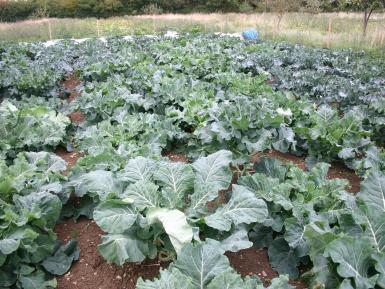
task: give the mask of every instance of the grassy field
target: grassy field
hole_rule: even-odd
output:
[[[276,14],[269,13],[255,14],[200,14],[196,13],[187,15],[175,14],[132,16],[116,17],[98,20],[94,18],[82,19],[52,19],[31,20],[14,23],[0,23],[0,39],[11,41],[26,41],[45,40],[63,38],[79,38],[118,35],[141,34],[151,34],[164,32],[168,30],[175,30],[181,32],[240,32],[246,28],[255,27],[260,33],[263,38],[286,41],[321,47],[365,49],[375,51],[385,51],[385,13],[373,15],[368,27],[367,35],[363,39],[362,32],[362,15],[354,13],[335,13],[314,15],[301,13],[295,13],[285,14],[278,28],[278,18]]]

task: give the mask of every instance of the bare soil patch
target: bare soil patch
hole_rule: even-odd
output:
[[[244,277],[250,275],[256,275],[262,279],[264,286],[268,286],[271,284],[271,280],[278,276],[278,273],[271,268],[268,257],[267,250],[265,249],[260,249],[250,248],[239,251],[235,253],[231,252],[227,252],[226,255],[228,257],[231,264],[236,270],[240,274]],[[291,280],[290,284],[294,286],[298,289],[305,289],[308,287],[300,281]]]
[[[175,162],[179,162],[188,163],[189,161],[188,159],[184,154],[171,152],[172,151],[167,151],[162,154],[166,157],[168,157],[171,161]]]
[[[155,278],[158,274],[161,268],[167,268],[168,262],[161,262],[157,259],[151,260],[147,260],[142,263],[127,263],[120,267],[114,264],[108,264],[100,255],[97,249],[101,237],[104,233],[96,224],[93,220],[89,220],[81,217],[77,223],[70,219],[56,226],[55,231],[58,235],[59,239],[65,242],[71,239],[77,239],[80,250],[80,259],[73,264],[69,272],[63,276],[58,276],[58,289],[134,289],[138,278],[151,279]],[[227,252],[226,255],[229,259],[231,264],[241,276],[254,275],[258,275],[266,286],[270,284],[272,279],[279,275],[270,267],[266,249],[259,249],[249,248],[235,253]],[[307,289],[306,285],[299,281],[290,281],[290,283],[298,289]]]
[[[56,226],[55,230],[60,240],[67,241],[73,238],[77,240],[80,250],[80,256],[79,260],[73,264],[69,272],[64,275],[57,277],[59,289],[134,289],[137,279],[141,277],[148,279],[154,278],[158,274],[160,269],[169,264],[160,262],[156,259],[152,260],[147,260],[139,264],[135,263],[127,263],[120,267],[114,264],[108,264],[99,253],[97,249],[101,237],[104,233],[96,224],[93,220],[89,220],[85,218],[81,218],[76,224],[72,219]]]
[[[79,153],[74,151],[75,152],[67,152],[64,148],[60,147],[55,150],[55,154],[62,158],[63,159],[67,162],[67,170],[62,174],[67,175],[70,170],[76,163],[79,158],[83,155]]]
[[[82,81],[78,79],[75,75],[69,75],[62,83],[65,88],[70,94],[67,101],[71,102],[76,99],[80,95],[78,91],[78,87],[82,84]],[[70,113],[68,116],[71,120],[73,123],[77,123],[78,124],[84,122],[85,118],[83,114],[81,112],[77,111],[77,112]]]

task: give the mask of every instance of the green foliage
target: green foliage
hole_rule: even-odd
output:
[[[0,143],[0,158],[15,157],[17,153],[25,149],[34,150],[39,150],[47,148],[54,148],[61,143],[65,141],[66,135],[66,129],[70,122],[67,117],[48,108],[43,106],[37,106],[26,108],[18,108],[8,101],[3,101],[0,106],[0,132],[2,136]]]
[[[132,1],[128,0],[50,0],[52,1],[40,0],[10,1],[3,0],[0,3],[1,10],[0,17],[0,21],[14,21],[38,16],[65,17],[106,17],[122,15],[149,14],[159,14],[165,12],[172,13],[211,12],[232,12],[251,13],[255,11],[274,12],[283,15],[283,13],[291,11],[304,11],[312,13],[349,10],[360,11],[371,8],[379,8],[384,3],[380,1],[363,1],[351,0],[339,1],[317,0],[296,1],[294,0],[287,1],[275,0],[227,0],[223,1],[215,0],[204,1],[200,0],[195,1],[187,0],[136,0]]]
[[[224,288],[235,289],[239,288],[250,289],[260,289],[265,288],[261,280],[256,276],[250,276],[243,278],[232,269],[226,256],[223,255],[224,252],[217,241],[208,238],[204,243],[192,244],[187,245],[183,248],[176,261],[170,265],[169,269],[161,270],[159,279],[152,281],[145,281],[139,278],[136,289],[174,288],[195,289],[201,288],[216,289]],[[267,288],[272,289],[290,289],[295,288],[289,285],[287,276],[281,276],[272,280],[272,284]]]
[[[7,166],[4,162],[0,160],[0,264],[0,286],[7,288],[49,288],[56,287],[56,281],[47,272],[57,275],[61,275],[67,272],[73,260],[77,260],[79,256],[76,242],[72,241],[62,247],[57,241],[53,229],[60,216],[62,204],[68,200],[68,195],[62,194],[62,184],[63,176],[59,173],[66,169],[66,163],[57,156],[44,152],[37,153],[20,153],[11,166]]]
[[[349,51],[335,52],[267,42],[242,42],[234,38],[213,36],[181,36],[176,37],[153,37],[111,38],[106,40],[62,41],[50,46],[38,44],[1,45],[2,101],[0,108],[1,130],[0,193],[0,287],[28,288],[30,282],[38,282],[41,289],[56,284],[46,273],[63,274],[78,256],[75,242],[59,247],[51,230],[61,215],[93,218],[105,233],[99,245],[99,252],[107,261],[122,265],[127,262],[138,262],[158,256],[175,261],[156,281],[139,281],[138,288],[177,286],[183,288],[223,288],[224,284],[239,288],[263,288],[258,278],[242,278],[231,269],[223,253],[253,247],[266,247],[271,265],[277,271],[294,279],[300,277],[299,267],[304,264],[312,268],[305,275],[310,285],[322,288],[382,288],[384,283],[384,169],[385,152],[372,141],[372,136],[380,145],[383,139],[383,62]],[[354,196],[345,192],[346,180],[328,179],[329,165],[318,160],[342,160],[363,175],[361,192]],[[59,157],[40,150],[51,149],[68,140],[77,151],[85,154],[71,170],[68,179],[60,174],[67,167]],[[307,155],[307,172],[291,164],[284,165],[277,161],[261,157],[261,153],[272,148],[279,151]],[[69,105],[62,93],[62,78],[68,72],[74,72],[83,83],[79,88],[80,96]],[[189,157],[189,163],[175,163],[164,157],[167,151],[180,152]],[[64,115],[76,111],[84,113],[85,121],[67,128],[69,121]],[[51,81],[47,87],[30,73],[41,69],[42,74],[53,72]],[[290,288],[285,276],[273,281],[270,288]],[[68,204],[62,209],[71,193],[80,198],[80,206],[75,209]],[[260,153],[257,164],[247,164],[252,153]],[[196,261],[204,267],[193,266]]]
[[[229,204],[217,210],[214,214],[210,214],[205,207],[208,202],[218,198],[218,192],[228,187],[233,176],[228,167],[231,160],[231,154],[225,150],[218,153],[199,159],[191,165],[161,161],[156,162],[142,157],[138,157],[129,161],[124,169],[113,176],[114,183],[122,183],[125,188],[122,192],[114,190],[110,187],[100,187],[97,183],[109,183],[99,177],[85,182],[85,178],[96,171],[83,175],[81,185],[87,193],[92,195],[95,187],[101,190],[98,196],[102,201],[94,211],[94,217],[97,223],[101,228],[109,233],[102,241],[99,247],[101,254],[109,261],[121,265],[125,262],[136,262],[143,261],[146,256],[153,258],[159,250],[172,256],[174,250],[178,254],[184,245],[193,241],[193,225],[200,220],[213,228],[221,230],[224,225],[226,231],[232,230],[232,225],[247,224],[264,221],[267,216],[267,209],[264,202],[254,197],[252,193],[239,186],[234,188]],[[71,181],[68,185],[73,186],[75,181]],[[240,218],[235,212],[242,213]],[[226,240],[223,246],[229,246]],[[245,246],[251,246],[246,241]],[[109,197],[105,197],[109,191]],[[138,249],[131,251],[133,247]]]

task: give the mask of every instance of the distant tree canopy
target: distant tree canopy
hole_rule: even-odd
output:
[[[323,11],[326,12],[346,10],[363,11],[367,10],[371,12],[371,7],[377,8],[382,7],[384,1],[374,0],[0,0],[0,21],[14,21],[29,18],[35,18],[47,16],[52,17],[107,17],[117,15],[153,14],[170,12],[177,13],[202,12],[242,12],[246,13],[250,12],[275,12],[281,15],[284,13],[294,11],[304,11],[314,13]],[[376,4],[371,5],[372,2]]]

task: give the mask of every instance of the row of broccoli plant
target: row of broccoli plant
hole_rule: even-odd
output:
[[[37,87],[37,92],[19,92],[16,84],[22,81],[8,81],[9,77],[22,78],[45,73],[31,73],[29,66],[37,66],[51,76],[50,89],[57,89],[66,72],[74,71],[87,82],[78,107],[86,114],[89,120],[96,122],[114,115],[113,109],[123,106],[127,109],[143,112],[150,111],[170,118],[183,130],[190,132],[188,144],[195,158],[202,152],[211,153],[221,149],[228,149],[243,155],[270,148],[309,155],[314,159],[329,161],[342,158],[351,168],[360,170],[372,165],[374,159],[382,159],[385,153],[379,149],[373,158],[374,145],[370,138],[381,144],[384,104],[381,97],[383,78],[383,71],[380,61],[352,52],[336,52],[268,43],[242,43],[230,38],[182,36],[178,39],[158,38],[154,39],[137,37],[132,40],[115,38],[104,42],[91,40],[80,43],[64,41],[48,47],[41,44],[4,45],[0,70],[7,83],[3,85],[3,97],[13,93],[16,97],[37,95],[48,97],[49,91],[38,81],[28,81],[27,87]],[[265,82],[267,77],[276,89],[293,91],[304,99],[273,92]],[[298,83],[292,80],[294,74],[300,74],[301,79]],[[331,108],[340,102],[344,108]],[[60,103],[51,103],[57,107],[64,108]],[[339,82],[330,81],[338,75]],[[246,104],[239,108],[236,103]],[[306,78],[309,73],[315,77]],[[50,72],[55,68],[57,73]]]
[[[230,90],[219,90],[214,83],[196,80],[180,75],[174,75],[174,87],[168,87],[168,77],[158,78],[152,83],[153,87],[159,87],[156,92],[141,94],[130,86],[130,79],[120,76],[109,78],[106,82],[86,83],[81,97],[72,103],[72,111],[79,110],[87,116],[90,125],[78,134],[80,149],[88,150],[87,145],[94,146],[88,140],[84,146],[83,136],[91,137],[91,130],[96,137],[95,142],[100,146],[110,138],[107,126],[120,125],[121,120],[129,115],[133,118],[142,117],[142,122],[147,122],[151,117],[164,123],[163,137],[158,140],[152,139],[151,142],[161,142],[164,148],[166,136],[168,140],[179,146],[179,150],[195,158],[202,154],[212,153],[221,149],[233,150],[241,162],[247,161],[250,154],[273,148],[282,152],[289,152],[308,156],[308,162],[343,160],[351,168],[361,173],[372,167],[381,167],[381,161],[385,155],[384,151],[376,146],[371,139],[373,132],[367,129],[364,123],[365,116],[358,110],[350,111],[341,116],[337,110],[327,105],[317,106],[307,99],[297,99],[294,95],[275,92],[263,82],[267,79],[262,76],[255,78],[245,74],[223,73],[221,76],[230,78],[233,82],[226,83]],[[251,95],[246,94],[246,84]],[[135,73],[141,74],[140,66]],[[155,131],[161,132],[160,128]]]
[[[26,289],[45,288],[55,288],[57,283],[53,275],[62,275],[68,271],[73,261],[79,259],[79,252],[76,241],[69,241],[66,245],[57,240],[56,235],[53,231],[54,227],[60,218],[63,205],[68,201],[69,195],[62,189],[66,178],[61,174],[66,168],[66,162],[54,154],[43,152],[20,152],[14,160],[12,165],[7,165],[6,160],[0,160],[0,288],[22,288]]]
[[[271,266],[281,274],[286,274],[295,279],[299,277],[299,266],[304,265],[311,269],[301,277],[313,288],[384,288],[384,232],[383,227],[385,210],[381,201],[384,197],[385,176],[377,171],[371,171],[357,196],[346,193],[347,180],[327,179],[329,164],[319,163],[306,172],[291,164],[284,165],[275,160],[263,158],[251,169],[249,165],[237,171],[238,181],[228,189],[233,179],[231,152],[222,150],[191,163],[174,163],[164,159],[156,160],[140,157],[130,159],[123,168],[112,172],[101,168],[83,172],[79,167],[66,186],[80,196],[87,196],[98,204],[94,210],[93,217],[98,225],[107,233],[102,239],[98,249],[105,260],[121,265],[127,262],[139,262],[157,256],[170,260],[176,259],[175,263],[155,283],[139,281],[138,288],[152,288],[164,282],[176,282],[176,277],[191,279],[193,288],[202,288],[209,285],[214,276],[208,277],[204,284],[198,284],[197,277],[190,269],[178,273],[178,264],[185,262],[189,255],[183,252],[207,246],[204,240],[215,239],[217,250],[234,252],[251,247],[267,247]],[[238,285],[239,277],[229,273]]]

